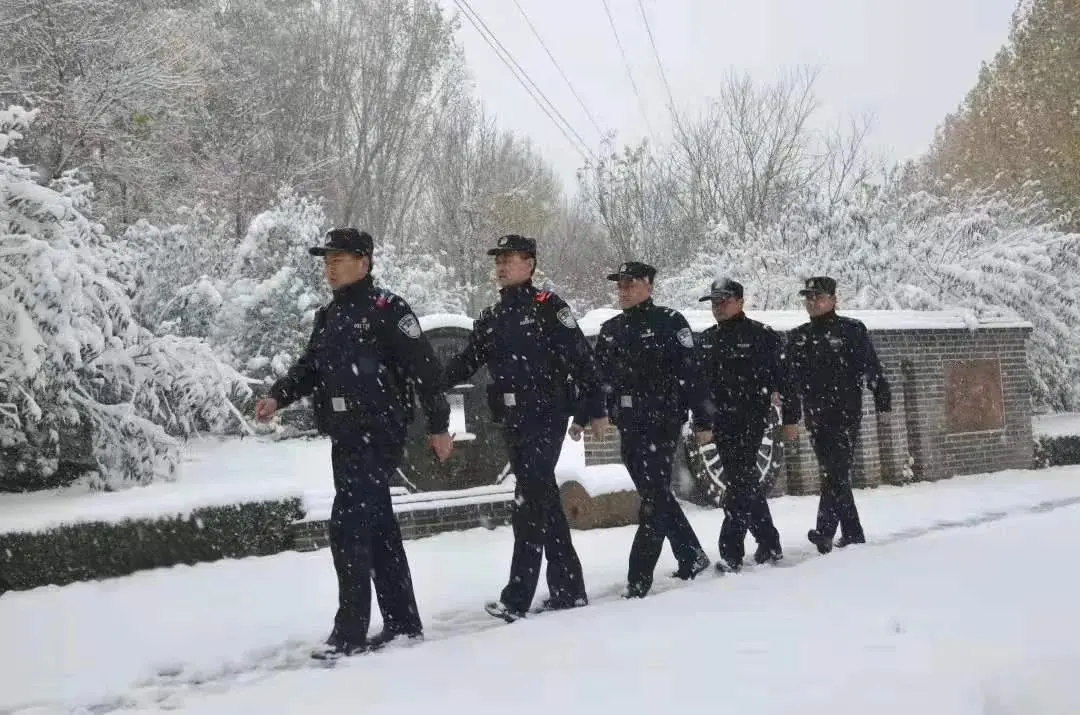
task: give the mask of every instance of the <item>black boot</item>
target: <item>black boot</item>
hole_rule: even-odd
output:
[[[765,545],[758,545],[754,555],[754,560],[756,564],[775,563],[779,562],[783,557],[782,549],[778,546],[772,547]]]
[[[833,539],[825,536],[815,529],[813,529],[808,532],[807,537],[810,542],[815,545],[819,553],[823,555],[828,554],[833,548]]]
[[[689,564],[680,564],[679,568],[670,575],[674,578],[685,580],[691,580],[708,568],[711,562],[707,555],[703,550],[699,550],[695,556],[694,561]]]

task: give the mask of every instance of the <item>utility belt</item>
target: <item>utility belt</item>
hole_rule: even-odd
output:
[[[562,406],[558,395],[552,390],[531,389],[523,390],[510,390],[500,385],[489,385],[486,389],[487,402],[493,421],[497,423],[504,422],[511,412],[527,405],[545,405]]]

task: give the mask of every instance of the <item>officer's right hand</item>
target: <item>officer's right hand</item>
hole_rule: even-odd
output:
[[[449,457],[453,450],[453,436],[448,433],[429,435],[429,443],[436,456],[440,462],[445,462]]]
[[[265,422],[272,418],[277,411],[278,407],[277,401],[272,398],[265,398],[257,401],[255,407],[255,419],[260,422]]]
[[[799,438],[799,426],[796,424],[791,424],[789,425],[783,425],[783,431],[785,440],[789,442],[796,442]]]
[[[576,423],[572,423],[568,431],[569,437],[574,441],[579,441],[581,438],[584,431],[584,427]]]

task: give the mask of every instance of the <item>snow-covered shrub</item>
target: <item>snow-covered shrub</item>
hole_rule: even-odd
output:
[[[114,485],[171,476],[178,460],[178,439],[200,428],[216,429],[233,417],[229,400],[248,396],[247,386],[239,374],[218,362],[203,341],[155,336],[136,321],[130,295],[131,257],[86,212],[91,188],[68,177],[47,187],[37,183],[31,170],[12,156],[0,156],[0,448],[21,456],[15,470],[53,470],[64,430],[89,424],[99,484]],[[35,114],[14,106],[0,112],[0,150],[8,150],[27,128]]]

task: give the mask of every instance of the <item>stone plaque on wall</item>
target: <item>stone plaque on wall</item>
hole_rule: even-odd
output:
[[[946,433],[953,434],[1003,429],[1005,425],[1005,414],[1000,363],[998,359],[974,359],[968,360],[945,361],[944,365],[945,391],[945,411]]]

